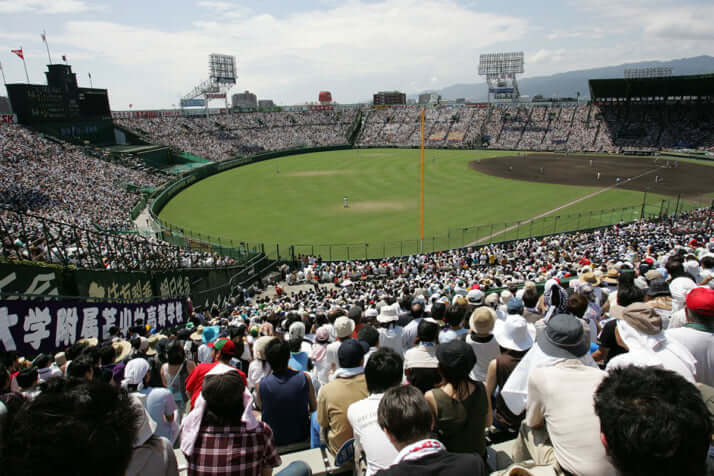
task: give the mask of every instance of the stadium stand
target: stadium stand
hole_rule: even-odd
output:
[[[142,297],[171,297],[171,301],[131,302],[118,312],[118,304],[84,296],[84,302],[53,302],[48,294],[21,317],[12,311],[20,300],[3,300],[0,309],[0,458],[4,474],[93,473],[102,465],[135,475],[152,455],[152,474],[228,472],[240,441],[253,442],[241,461],[258,475],[293,461],[291,474],[318,474],[386,469],[395,473],[417,462],[465,465],[475,474],[504,469],[512,463],[570,474],[610,474],[633,465],[627,445],[617,437],[631,420],[644,428],[653,425],[634,410],[621,411],[628,398],[615,390],[628,384],[628,373],[658,392],[657,417],[680,424],[666,426],[668,434],[637,432],[637,445],[649,467],[702,476],[712,465],[711,388],[714,384],[712,327],[714,315],[714,245],[711,208],[599,228],[430,253],[369,260],[325,261],[319,256],[298,256],[294,262],[280,263],[278,282],[270,290],[222,276],[218,285],[230,288],[211,305],[195,307],[175,281],[192,286],[237,261],[208,250],[168,245],[156,238],[125,234],[129,214],[139,197],[129,190],[161,186],[167,176],[129,159],[115,164],[92,148],[71,145],[13,124],[0,125],[0,254],[5,262],[42,262],[45,280],[57,270],[104,270],[127,279],[142,272],[157,280],[181,268],[208,268],[206,274],[177,274],[155,286],[175,289],[152,296],[151,282]],[[680,148],[712,150],[712,108],[693,101],[661,103],[598,101],[591,104],[523,104],[432,107],[425,110],[425,138],[427,147],[480,147],[535,150],[625,152]],[[358,118],[357,111],[343,110],[118,120],[144,139],[220,162],[240,155],[305,146],[343,144]],[[420,142],[420,108],[371,109],[363,117],[357,146],[417,146]],[[304,397],[314,415],[268,425],[260,420],[271,399],[284,398],[280,385]],[[417,413],[422,424],[432,413],[438,434],[450,447],[428,437],[428,422],[415,435],[399,423]],[[444,385],[423,384],[419,371],[439,369]],[[545,441],[543,423],[551,430],[549,443],[534,445],[533,440]],[[403,447],[411,457],[390,466]],[[271,373],[271,361],[290,364]],[[91,463],[92,473],[69,466]],[[652,452],[666,438],[668,451]],[[88,458],[67,458],[80,448]],[[38,276],[25,289],[38,292]],[[1,277],[0,291],[15,278]],[[622,90],[608,82],[607,95]],[[404,379],[415,386],[392,385]],[[96,439],[95,426],[106,430]],[[608,454],[600,433],[606,433]],[[277,448],[274,440],[290,442]]]
[[[714,147],[711,108],[694,103],[681,102],[669,105],[656,104],[642,105],[609,104],[517,105],[485,105],[479,108],[466,108],[459,106],[442,106],[427,109],[425,125],[427,147],[481,147],[483,142],[488,148],[514,150],[622,153],[631,150],[650,151],[681,148],[708,150]],[[420,145],[419,124],[420,108],[406,107],[401,109],[377,110],[369,112],[357,142],[357,146],[397,146],[412,147]]]
[[[124,229],[128,220],[129,213],[136,200],[135,195],[126,190],[129,185],[139,188],[156,186],[165,181],[166,177],[109,163],[88,155],[79,147],[51,140],[18,125],[8,124],[0,127],[0,204],[39,215],[58,221],[102,229]]]
[[[184,117],[180,116],[147,118],[117,119],[118,124],[128,129],[147,141],[163,145],[215,161],[227,160],[236,156],[301,147],[336,145],[348,143],[347,133],[358,115],[354,108],[337,111],[326,110],[293,112],[262,112],[238,114],[226,114],[214,117]]]

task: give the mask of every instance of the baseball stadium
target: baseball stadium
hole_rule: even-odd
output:
[[[339,104],[324,90],[316,103],[278,106],[249,93],[229,94],[238,81],[234,55],[210,54],[208,77],[168,109],[113,109],[108,89],[80,87],[70,64],[51,61],[42,84],[6,83],[9,112],[0,116],[0,443],[0,465],[11,474],[220,474],[477,474],[712,474],[711,424],[703,393],[714,385],[712,322],[714,309],[714,74],[678,75],[655,69],[625,70],[622,78],[590,78],[588,97],[540,99],[521,97],[516,77],[524,73],[523,52],[481,54],[478,69],[488,91],[488,101],[409,99],[401,91],[379,91],[369,103]],[[46,448],[56,440],[67,454],[89,454],[81,469]],[[623,424],[648,441],[627,446],[627,439],[616,433]],[[675,453],[637,454],[667,438]],[[544,457],[532,435],[552,445]],[[97,444],[92,427],[107,430]]]

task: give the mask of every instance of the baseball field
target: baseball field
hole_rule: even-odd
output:
[[[160,218],[191,236],[214,242],[220,237],[222,244],[264,243],[266,248],[296,246],[296,253],[319,253],[337,260],[352,252],[351,258],[416,253],[420,236],[420,150],[406,149],[358,149],[289,156],[239,167],[207,178],[178,193],[161,211]],[[680,192],[679,210],[712,200],[714,189],[714,167],[682,161],[676,165],[648,157],[542,154],[489,151],[426,150],[425,155],[425,251],[600,225],[639,217],[643,211],[648,215],[674,212]],[[646,207],[642,208],[646,190]]]

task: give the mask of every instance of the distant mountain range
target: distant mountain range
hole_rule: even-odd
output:
[[[560,73],[548,76],[525,78],[518,81],[521,94],[532,97],[539,94],[547,98],[554,96],[561,97],[575,97],[579,91],[582,98],[589,98],[588,79],[608,79],[624,77],[624,69],[629,68],[664,67],[671,67],[674,75],[685,75],[714,73],[714,56],[700,56],[695,57],[664,61],[653,61],[623,64],[616,66],[597,68]],[[487,88],[485,82],[469,84],[455,84],[436,91],[444,100],[454,100],[460,98],[465,98],[474,101],[487,101]],[[419,94],[410,94],[408,98],[416,98]]]

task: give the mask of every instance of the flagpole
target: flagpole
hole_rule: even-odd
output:
[[[7,85],[6,80],[4,73],[4,68],[3,70],[2,65],[0,62],[0,73],[2,73],[3,83],[5,85]]]
[[[46,39],[46,33],[44,29],[42,35],[42,39],[44,43],[45,43],[48,56],[49,63],[50,65],[53,64],[51,57],[49,48],[48,43]]]
[[[425,129],[424,125],[425,117],[425,109],[423,108],[421,112],[421,153],[420,176],[421,185],[420,198],[420,225],[421,247],[421,252],[424,253],[424,190],[425,186],[424,169],[424,135]]]
[[[21,59],[22,59],[25,73],[26,73],[26,77],[27,83],[28,85],[30,83],[29,79],[29,75],[27,70],[26,63],[24,56],[24,53]],[[21,52],[23,50],[22,45],[20,48]]]
[[[93,88],[93,85],[91,73],[88,73],[88,75],[90,83],[90,88]]]

